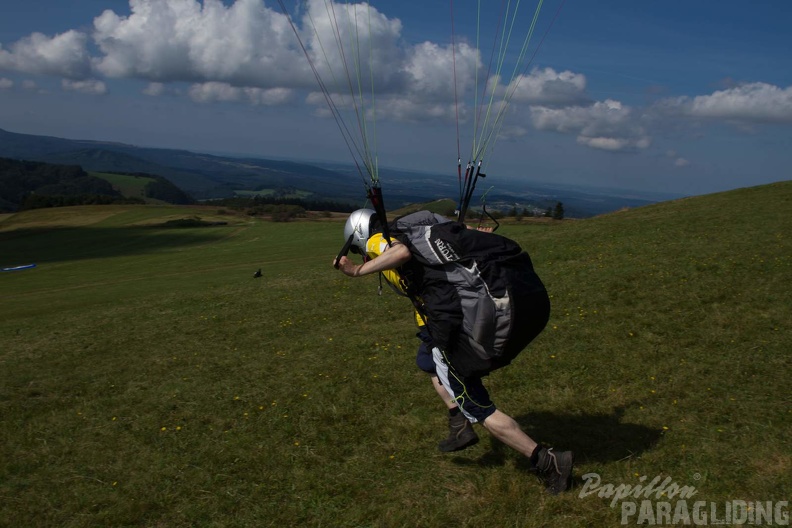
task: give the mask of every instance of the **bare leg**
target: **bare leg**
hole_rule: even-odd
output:
[[[437,374],[431,375],[432,384],[436,391],[449,410],[458,407],[453,398],[448,392],[439,380]]]
[[[548,490],[552,494],[557,494],[570,488],[574,459],[574,454],[570,451],[555,452],[551,449],[540,448],[537,452],[535,460],[531,460],[539,475],[543,479]],[[504,443],[530,458],[538,444],[521,430],[517,422],[507,415],[497,410],[484,421],[484,425],[492,435]]]
[[[501,411],[497,410],[484,420],[483,424],[490,433],[503,443],[511,447],[524,455],[530,458],[538,444],[526,434],[515,420]]]

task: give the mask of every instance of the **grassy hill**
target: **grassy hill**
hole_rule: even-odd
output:
[[[99,177],[109,182],[115,188],[125,196],[133,197],[145,198],[145,189],[146,185],[155,181],[152,177],[110,173],[92,173],[93,176]]]
[[[142,199],[145,203],[162,204],[171,204],[184,205],[193,203],[193,199],[174,185],[164,177],[142,173],[128,174],[92,172],[91,175],[106,181],[125,197]]]
[[[448,456],[435,450],[447,427],[443,407],[414,362],[416,343],[408,302],[394,295],[377,296],[377,278],[351,280],[329,266],[343,241],[341,220],[273,223],[197,207],[99,206],[0,214],[0,267],[37,263],[35,270],[0,273],[0,498],[0,523],[9,526],[620,526],[622,502],[583,493],[584,485],[555,498],[546,494],[518,456],[480,430],[481,444]],[[695,500],[715,504],[723,518],[725,501],[783,501],[792,496],[792,400],[789,389],[792,307],[791,182],[652,205],[585,220],[504,225],[499,232],[520,242],[530,253],[553,298],[553,313],[547,329],[512,365],[486,379],[496,403],[540,441],[578,452],[577,477],[597,472],[603,485],[638,485],[659,477],[696,489]],[[189,216],[225,220],[228,225],[188,229],[162,228],[167,221]]]

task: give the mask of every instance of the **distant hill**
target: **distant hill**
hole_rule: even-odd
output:
[[[255,194],[299,196],[308,202],[336,202],[362,206],[365,198],[358,168],[350,164],[323,162],[305,162],[211,155],[183,150],[150,148],[111,142],[67,139],[14,133],[0,129],[0,156],[21,160],[29,160],[68,165],[80,165],[85,171],[153,174],[162,176],[197,200],[213,199]],[[582,218],[677,198],[680,195],[664,195],[538,183],[522,178],[509,178],[504,175],[491,174],[481,185],[470,207],[480,207],[480,194],[491,187],[487,195],[487,209],[506,211],[513,209],[545,210],[562,201],[567,217]],[[439,174],[380,167],[379,173],[385,192],[386,208],[396,209],[414,204],[443,199],[455,200],[459,193],[456,173]]]
[[[359,200],[361,187],[358,181],[347,178],[335,171],[296,162],[247,158],[222,157],[183,150],[147,148],[118,143],[69,139],[13,133],[0,129],[0,156],[22,160],[30,160],[61,164],[78,165],[89,171],[156,174],[163,177],[198,199],[232,197],[236,190],[256,191],[265,189],[294,188],[307,191],[311,196],[338,199]]]
[[[113,176],[86,172],[82,167],[75,165],[65,165],[31,161],[19,161],[0,157],[0,212],[7,212],[30,208],[100,203],[137,202],[144,203],[149,200],[177,204],[192,204],[192,199],[177,187],[160,176],[139,174],[126,177],[143,179],[138,192],[128,194],[112,183]]]

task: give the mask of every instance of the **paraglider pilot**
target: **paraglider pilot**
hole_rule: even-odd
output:
[[[481,423],[495,438],[526,456],[552,495],[560,493],[570,486],[574,457],[572,451],[557,451],[540,445],[525,433],[514,419],[497,409],[482,382],[483,377],[509,364],[544,328],[549,318],[550,302],[544,286],[534,271],[530,257],[512,240],[492,233],[482,232],[427,211],[421,211],[397,219],[384,230],[374,210],[362,209],[351,214],[345,228],[345,238],[352,237],[352,250],[365,256],[363,264],[357,264],[345,256],[336,258],[332,264],[350,278],[382,273],[386,280],[408,294],[424,322],[424,350],[431,350],[433,370],[419,350],[418,365],[432,374],[436,390],[444,398],[449,409],[449,437],[438,445],[441,451],[452,451],[473,445],[478,439],[470,424]]]

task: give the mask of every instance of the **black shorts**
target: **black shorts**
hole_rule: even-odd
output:
[[[432,350],[438,378],[463,413],[471,423],[482,422],[488,417],[495,412],[496,408],[492,402],[480,376],[462,377],[450,364],[445,353],[435,346]]]

